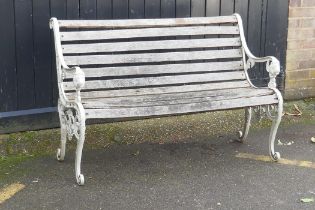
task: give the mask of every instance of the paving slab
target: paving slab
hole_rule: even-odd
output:
[[[242,144],[234,141],[236,136],[230,135],[202,139],[202,137],[193,137],[182,142],[161,144],[155,143],[146,143],[127,145],[114,145],[106,149],[85,150],[83,154],[82,171],[85,176],[86,184],[81,187],[76,185],[74,175],[74,151],[68,152],[65,162],[58,163],[52,155],[34,159],[25,162],[18,167],[24,173],[20,176],[14,177],[2,185],[19,182],[25,185],[23,189],[0,205],[0,209],[10,209],[15,210],[28,209],[315,209],[315,202],[307,203],[301,203],[300,198],[306,198],[315,197],[315,169],[311,168],[245,159],[235,157],[240,153],[247,153],[257,155],[268,155],[268,141],[269,129],[265,128],[249,132],[249,136],[246,142]],[[280,152],[283,158],[293,160],[305,160],[315,162],[315,144],[310,141],[311,137],[315,135],[315,126],[311,124],[294,124],[280,127],[278,138],[282,143],[295,142],[290,145],[277,145],[275,150]]]

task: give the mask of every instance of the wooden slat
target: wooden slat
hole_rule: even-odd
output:
[[[235,89],[231,89],[204,91],[192,92],[176,93],[172,93],[156,95],[134,96],[124,97],[104,98],[90,99],[86,99],[82,101],[84,108],[121,108],[123,107],[128,108],[133,107],[154,106],[158,106],[176,104],[180,104],[199,103],[209,101],[209,100],[214,101],[220,100],[240,98],[245,97],[253,97],[269,95],[273,94],[273,90],[265,88],[258,89],[254,88],[239,88]]]
[[[158,62],[178,61],[199,60],[213,59],[228,58],[241,58],[242,54],[240,49],[231,49],[229,50],[219,50],[197,51],[176,52],[158,53],[132,54],[107,55],[93,55],[71,56],[64,56],[65,62],[69,65],[82,65],[103,64],[107,64],[130,63],[135,63]]]
[[[140,88],[136,89],[110,90],[95,91],[81,92],[81,96],[84,100],[84,98],[100,98],[113,97],[132,96],[149,95],[153,95],[173,93],[178,93],[196,91],[214,90],[221,89],[248,87],[251,85],[246,81],[230,81],[228,82],[223,82],[202,84],[173,86],[163,87]],[[67,97],[74,100],[74,93],[67,93]]]
[[[246,80],[245,73],[242,71],[239,72],[230,72],[212,73],[196,74],[169,76],[150,77],[140,78],[113,79],[109,80],[100,80],[86,81],[85,84],[84,89],[88,89],[113,88],[141,87],[145,86],[162,85],[180,84],[189,83],[201,83],[218,81],[235,80]],[[73,82],[63,82],[65,90],[75,90]]]
[[[166,19],[138,19],[132,20],[128,19],[120,20],[59,20],[59,26],[62,28],[106,28],[110,29],[121,28],[134,28],[153,27],[176,26],[199,25],[207,24],[230,23],[237,23],[235,16],[219,16],[217,17],[209,17],[187,18],[179,18],[175,19],[171,18]]]
[[[219,47],[225,47],[230,46],[232,47],[241,46],[240,38],[225,38],[201,39],[179,40],[173,40],[151,41],[147,41],[125,42],[103,43],[83,44],[68,44],[62,45],[63,52],[64,54],[71,53],[85,53],[106,52],[112,52],[129,51],[152,50],[157,50],[164,49],[162,50],[175,49],[200,48]]]
[[[90,31],[65,31],[61,32],[61,41],[98,40],[116,39],[129,38],[152,37],[178,36],[187,35],[198,35],[221,34],[239,34],[239,30],[238,26],[197,26],[193,27],[179,27],[157,28],[133,29],[112,30]]]
[[[154,116],[158,116],[176,114],[202,112],[216,110],[230,109],[243,107],[254,106],[265,104],[274,104],[278,102],[276,95],[267,95],[269,96],[249,97],[245,97],[239,98],[214,101],[209,100],[205,102],[197,103],[180,104],[163,106],[157,106],[130,108],[126,108],[90,109],[86,109],[86,118],[120,118],[133,117]]]
[[[220,62],[198,63],[176,64],[154,65],[131,66],[113,67],[89,68],[82,68],[85,74],[85,77],[90,78],[94,77],[115,76],[137,75],[160,74],[172,73],[201,72],[223,71],[238,70],[243,69],[243,61],[231,61],[229,62]],[[73,74],[70,73],[66,74],[66,78],[72,78]]]

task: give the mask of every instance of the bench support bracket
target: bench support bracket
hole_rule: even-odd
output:
[[[81,103],[71,103],[66,106],[63,106],[60,101],[58,104],[58,109],[60,118],[61,130],[61,145],[57,152],[57,158],[59,161],[63,161],[65,156],[66,143],[67,139],[71,140],[74,136],[77,140],[77,144],[75,162],[75,172],[77,183],[80,185],[84,185],[84,177],[81,173],[81,164],[82,152],[85,139],[85,132],[86,128],[85,123],[85,112],[83,107]]]

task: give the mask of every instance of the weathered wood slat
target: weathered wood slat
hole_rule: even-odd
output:
[[[133,51],[148,50],[157,50],[164,49],[162,50],[173,49],[179,49],[196,48],[219,47],[224,47],[231,46],[233,47],[242,45],[238,36],[237,38],[222,38],[202,39],[176,40],[149,41],[122,42],[106,43],[79,44],[66,44],[62,46],[63,52],[64,54],[71,53],[86,53],[107,52]]]
[[[86,81],[83,89],[88,89],[115,88],[139,87],[159,85],[183,84],[188,83],[202,83],[218,81],[235,80],[246,80],[245,74],[242,70],[238,72],[227,72],[215,73],[193,74],[186,75],[166,76],[153,77],[135,78],[118,79],[104,80],[100,80]],[[64,82],[64,90],[74,90],[75,88],[73,82]]]
[[[172,86],[164,87],[153,87],[133,89],[105,90],[99,91],[95,91],[81,92],[82,99],[87,98],[97,98],[116,97],[131,96],[150,95],[154,95],[174,93],[195,92],[200,91],[211,90],[226,89],[233,88],[250,87],[249,83],[246,81],[229,81],[223,83],[219,82],[217,83],[213,83],[189,85]],[[70,99],[74,99],[74,93],[67,93],[67,95]]]
[[[238,88],[236,89],[213,90],[209,91],[188,92],[182,93],[172,93],[156,95],[134,96],[126,97],[104,98],[90,99],[86,99],[82,101],[84,108],[119,108],[126,107],[124,108],[134,107],[153,106],[157,106],[179,104],[200,103],[210,101],[208,100],[215,101],[229,99],[241,98],[270,95],[274,92],[270,89],[243,88]]]
[[[152,37],[179,36],[186,35],[199,35],[222,34],[233,34],[231,35],[239,34],[239,30],[238,26],[197,26],[193,27],[179,27],[157,28],[133,29],[112,30],[90,31],[65,31],[61,32],[61,41],[68,41],[91,40],[99,40],[116,39],[129,38]]]
[[[115,67],[88,68],[82,68],[87,78],[97,77],[112,76],[140,75],[157,74],[175,73],[200,72],[224,71],[237,70],[243,69],[243,61],[230,61],[228,62],[222,62],[200,63],[174,64],[156,65],[129,66]],[[71,78],[74,76],[70,73],[66,74],[66,78]]]
[[[107,55],[93,55],[71,56],[64,56],[65,62],[69,65],[82,65],[103,64],[107,64],[130,63],[135,63],[158,62],[178,61],[197,60],[215,59],[224,58],[241,58],[242,56],[241,49],[231,49],[227,50],[219,50],[197,51],[176,52],[158,53],[132,54]]]
[[[134,28],[153,27],[176,26],[199,25],[207,24],[230,23],[237,23],[235,16],[219,16],[217,17],[206,17],[184,18],[179,18],[173,19],[175,18],[151,19],[138,19],[130,20],[132,19],[116,20],[59,20],[59,26],[62,28],[106,28],[110,29],[121,28]]]
[[[266,95],[268,96],[249,97],[245,97],[233,99],[229,99],[214,101],[210,100],[206,102],[196,103],[181,104],[162,106],[157,106],[130,108],[119,108],[97,109],[86,109],[86,118],[122,118],[133,117],[154,116],[158,116],[174,114],[190,113],[210,111],[217,110],[230,109],[243,107],[254,106],[265,104],[274,104],[278,102],[276,95]]]

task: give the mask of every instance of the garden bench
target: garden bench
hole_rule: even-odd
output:
[[[75,136],[77,140],[75,163],[75,174],[78,185],[84,185],[84,177],[81,173],[81,159],[83,146],[85,139],[86,120],[93,119],[125,120],[205,112],[209,111],[245,108],[245,124],[243,130],[240,134],[240,141],[244,140],[248,133],[253,109],[260,107],[273,122],[269,138],[269,152],[272,159],[276,161],[280,158],[280,154],[274,151],[275,136],[282,116],[283,102],[281,94],[276,87],[276,77],[280,71],[280,65],[278,60],[271,56],[260,58],[255,57],[248,49],[244,35],[241,17],[237,14],[229,16],[189,18],[155,19],[113,20],[58,20],[52,17],[49,24],[54,33],[54,38],[59,95],[58,109],[61,127],[61,146],[57,153],[57,160],[64,160],[66,140]],[[251,82],[246,72],[256,64],[261,62],[266,63],[266,69],[270,77],[268,87],[262,88],[255,87]]]

